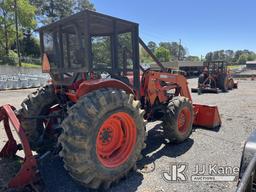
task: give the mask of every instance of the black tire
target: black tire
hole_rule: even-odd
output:
[[[205,81],[205,77],[204,74],[200,74],[200,76],[198,78],[198,92],[197,90],[198,95],[201,95],[202,93],[202,86],[201,86],[204,82]]]
[[[26,134],[32,149],[38,151],[42,142],[40,138],[44,131],[43,119],[26,119],[36,116],[42,115],[46,115],[48,111],[49,108],[56,104],[57,104],[57,97],[54,92],[54,89],[52,85],[48,85],[38,89],[34,92],[28,95],[28,96],[21,104],[21,108],[18,113],[21,124]]]
[[[234,88],[234,82],[233,78],[229,78],[228,83],[228,89],[231,90]]]
[[[60,156],[63,157],[64,165],[69,174],[77,181],[90,188],[97,189],[102,187],[106,189],[110,187],[111,183],[120,181],[118,180],[127,175],[129,171],[136,168],[136,162],[142,157],[141,152],[145,145],[144,141],[145,139],[145,122],[143,116],[145,111],[140,109],[140,102],[134,100],[134,96],[132,94],[128,95],[122,90],[112,89],[99,89],[88,94],[81,98],[68,112],[67,118],[63,121],[62,125],[64,132],[59,138],[59,140],[63,147]],[[136,124],[137,135],[135,145],[131,153],[126,161],[118,167],[110,168],[103,165],[98,158],[96,150],[96,145],[97,135],[103,123],[113,114],[118,112],[124,112],[129,114],[133,119]]]
[[[201,74],[198,79],[198,88],[200,88],[200,85],[204,83],[205,79],[205,78],[204,74]]]
[[[218,76],[217,82],[218,88],[222,90],[222,92],[227,92],[228,90],[228,78],[226,74],[222,74]]]
[[[182,142],[187,139],[190,135],[192,131],[193,117],[193,107],[191,102],[188,98],[184,97],[177,97],[170,101],[167,108],[167,112],[163,120],[163,127],[165,136],[172,142],[174,143],[178,143]],[[178,126],[178,121],[179,115],[185,108],[187,112],[187,117],[185,117],[185,129],[181,131]]]

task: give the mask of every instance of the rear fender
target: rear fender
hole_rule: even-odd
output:
[[[118,80],[114,79],[98,79],[96,80],[91,80],[85,81],[82,83],[80,85],[76,93],[76,98],[78,99],[82,96],[88,94],[88,93],[99,89],[106,88],[122,89],[123,90],[127,93],[130,94],[134,94],[134,93],[133,89],[126,84]]]

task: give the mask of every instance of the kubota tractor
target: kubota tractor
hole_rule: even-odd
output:
[[[39,29],[42,57],[42,63],[43,72],[49,73],[52,79],[50,84],[40,88],[28,96],[21,104],[22,108],[18,112],[10,104],[0,107],[0,121],[4,121],[4,126],[9,140],[0,153],[0,157],[13,157],[19,149],[23,149],[25,153],[22,166],[19,172],[9,183],[9,187],[21,187],[30,183],[37,178],[37,166],[41,156],[50,151],[59,151],[59,155],[63,158],[64,166],[73,179],[90,188],[109,187],[112,183],[116,182],[136,166],[136,162],[141,158],[141,152],[145,146],[146,133],[145,126],[147,121],[162,120],[165,137],[176,143],[182,142],[190,136],[193,125],[211,128],[221,125],[218,111],[216,106],[193,104],[186,80],[183,75],[172,73],[171,69],[165,69],[139,37],[138,24],[98,13],[89,11],[84,11],[46,26]],[[140,66],[139,57],[139,43],[149,53],[159,66],[160,70],[145,69]],[[21,145],[17,145],[9,126],[10,121],[20,137]],[[33,156],[32,150],[37,151],[39,155]]]
[[[227,64],[223,61],[211,61],[209,62],[204,62],[203,67],[203,71],[201,75],[199,76],[198,81],[198,88],[192,88],[191,91],[194,92],[198,92],[198,94],[205,93],[218,93],[220,89],[222,92],[226,92],[233,89],[238,87],[238,82],[235,81],[232,76],[230,71],[227,68]]]

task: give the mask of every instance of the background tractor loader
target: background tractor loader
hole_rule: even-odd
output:
[[[138,24],[98,13],[89,11],[84,11],[43,27],[39,29],[42,57],[42,68],[44,73],[49,73],[52,79],[52,83],[40,88],[28,96],[21,104],[22,108],[18,112],[10,104],[0,107],[0,120],[4,122],[4,126],[9,139],[0,154],[1,157],[14,157],[18,149],[22,149],[26,152],[20,172],[9,182],[9,187],[21,187],[31,183],[37,179],[38,169],[38,162],[48,153],[53,151],[61,156],[66,170],[72,178],[87,187],[96,189],[101,187],[109,188],[111,184],[118,181],[136,167],[136,163],[141,157],[141,152],[145,147],[146,132],[145,127],[147,121],[163,120],[164,136],[176,144],[182,142],[190,136],[193,125],[210,128],[221,126],[219,114],[216,106],[193,104],[187,81],[182,74],[172,74],[172,69],[165,69],[139,37]],[[139,57],[139,45],[140,43],[159,66],[159,70],[145,69],[140,66]],[[21,145],[17,145],[9,126],[10,121],[21,139]],[[32,150],[37,152],[38,156],[32,155]]]
[[[227,64],[223,61],[211,61],[209,62],[204,62],[203,67],[204,68],[202,74],[199,76],[198,81],[198,87],[196,88],[192,88],[191,91],[194,92],[198,92],[198,94],[205,93],[218,93],[220,89],[222,92],[226,92],[235,88],[238,88],[238,82],[235,82],[235,81],[232,76],[230,71],[227,68]]]

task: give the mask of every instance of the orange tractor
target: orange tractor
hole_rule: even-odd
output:
[[[217,60],[215,61],[204,62],[203,68],[204,66],[203,73],[199,75],[198,82],[198,88],[192,88],[191,91],[193,92],[197,92],[198,94],[205,93],[219,93],[219,89],[223,92],[228,92],[226,91],[238,88],[238,82],[234,80],[231,74],[231,70],[228,70],[226,62]]]
[[[139,37],[138,24],[98,13],[89,11],[83,11],[39,29],[42,57],[42,63],[43,72],[49,73],[52,79],[51,84],[42,87],[28,96],[21,104],[22,108],[17,112],[13,106],[5,105],[0,108],[0,119],[3,123],[9,140],[6,143],[0,154],[1,158],[14,157],[17,151],[23,149],[25,154],[21,168],[17,175],[9,181],[9,187],[22,187],[32,182],[37,178],[38,168],[38,162],[46,152],[57,151],[63,160],[65,169],[75,180],[90,188],[108,188],[112,183],[116,182],[136,166],[136,162],[141,158],[141,152],[145,147],[146,132],[145,128],[147,121],[163,120],[164,135],[172,142],[177,143],[182,142],[190,136],[193,125],[211,128],[221,126],[219,114],[216,106],[193,104],[187,81],[183,75],[172,73],[171,69],[166,69],[156,58]],[[149,53],[159,66],[160,70],[144,69],[139,63],[139,43]],[[10,128],[9,123],[10,121],[18,134],[21,144],[17,145]],[[32,151],[37,151],[37,156],[33,155]]]

